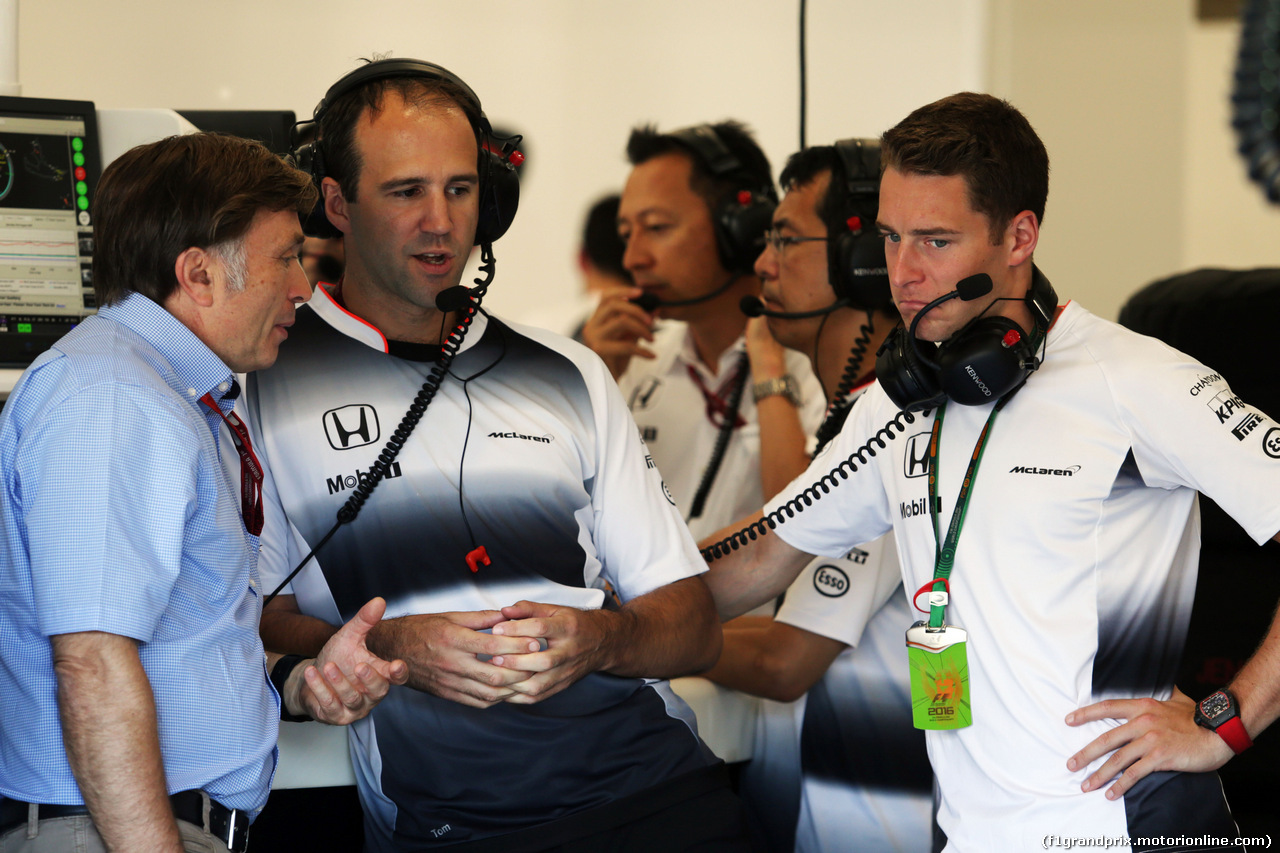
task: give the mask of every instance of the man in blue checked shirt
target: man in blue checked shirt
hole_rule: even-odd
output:
[[[240,390],[234,374],[270,366],[310,288],[297,257],[303,239],[297,215],[316,201],[308,176],[286,165],[257,143],[204,134],[166,139],[128,152],[105,171],[92,207],[98,233],[93,278],[101,311],[75,328],[27,370],[0,416],[0,517],[5,535],[0,550],[0,852],[82,849],[116,851],[245,850],[248,825],[266,801],[276,762],[277,719],[312,718],[339,725],[359,719],[408,673],[403,661],[386,662],[366,650],[365,635],[385,609],[380,598],[370,602],[328,642],[315,660],[265,655],[257,633],[262,601],[256,563],[262,522],[260,466],[232,407]],[[241,457],[239,483],[224,474],[222,453]]]

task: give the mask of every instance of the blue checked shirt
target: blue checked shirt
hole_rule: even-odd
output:
[[[234,403],[235,378],[227,366],[171,314],[147,298],[134,294],[81,323],[27,369],[0,415],[0,517],[5,538],[0,550],[0,796],[42,803],[81,804],[83,800],[67,760],[59,720],[50,635],[96,630],[134,638],[156,699],[159,735],[168,792],[201,788],[228,807],[257,812],[266,801],[276,761],[279,700],[268,679],[258,630],[261,602],[256,565],[258,542],[243,526],[239,488],[222,468],[218,439],[222,421],[198,400],[209,391],[227,413]]]

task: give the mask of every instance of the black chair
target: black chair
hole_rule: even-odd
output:
[[[1276,372],[1278,329],[1280,322],[1280,269],[1231,270],[1201,269],[1156,281],[1133,295],[1120,312],[1121,325],[1157,338],[1199,360],[1223,376],[1238,396],[1270,415],[1280,416],[1280,379]],[[1196,701],[1228,682],[1265,636],[1280,597],[1280,545],[1271,541],[1261,548],[1211,500],[1201,495],[1203,529],[1200,570],[1186,645],[1176,684]],[[1246,752],[1232,759],[1220,772],[1231,808],[1245,837],[1268,835],[1280,839],[1280,816],[1271,787],[1280,758],[1280,740],[1269,730]]]

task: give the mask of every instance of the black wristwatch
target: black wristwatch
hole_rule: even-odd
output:
[[[1216,732],[1237,755],[1252,746],[1252,742],[1239,716],[1239,707],[1235,696],[1228,689],[1222,689],[1210,695],[1197,704],[1194,719],[1198,725]]]
[[[287,707],[285,699],[285,684],[293,670],[307,659],[301,655],[292,654],[281,657],[272,668],[270,679],[280,697],[280,720],[290,722],[302,722],[313,721],[312,717],[305,714],[298,715],[290,713]]]

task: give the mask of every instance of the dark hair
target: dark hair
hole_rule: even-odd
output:
[[[780,185],[785,192],[809,185],[826,173],[834,177],[841,166],[838,154],[834,146],[813,146],[794,153],[788,159],[780,176]],[[846,216],[846,201],[831,179],[822,197],[816,201],[816,212],[824,224],[830,238],[848,230],[843,221]]]
[[[961,92],[917,109],[881,137],[882,166],[907,174],[963,176],[967,184],[970,206],[990,219],[992,241],[997,243],[1011,219],[1023,210],[1030,210],[1043,223],[1048,190],[1049,162],[1045,146],[1023,114],[1005,100],[984,94]]]
[[[687,143],[674,134],[658,132],[652,124],[632,129],[626,149],[629,162],[635,167],[653,158],[673,152],[681,153],[690,158],[693,166],[690,179],[690,188],[704,199],[713,212],[721,200],[732,191],[740,189],[767,189],[772,193],[772,171],[768,159],[744,124],[736,121],[722,121],[708,126],[740,164],[740,168],[727,175],[718,177],[712,172],[711,165]]]
[[[615,193],[600,199],[590,208],[585,221],[582,239],[582,247],[587,258],[595,267],[614,277],[630,281],[630,272],[622,265],[626,246],[618,234],[617,222],[621,196]]]
[[[347,202],[357,201],[357,187],[363,162],[355,142],[355,131],[361,117],[367,109],[372,115],[380,114],[388,92],[396,92],[405,103],[418,108],[455,105],[463,111],[477,137],[478,164],[481,144],[482,108],[471,93],[449,79],[424,76],[397,76],[372,80],[351,91],[344,92],[327,105],[318,122],[320,151],[324,159],[324,174],[337,181]]]
[[[98,305],[111,305],[134,291],[162,304],[176,288],[175,262],[187,248],[220,249],[241,240],[259,211],[310,210],[318,198],[309,176],[287,164],[260,143],[214,132],[171,137],[133,148],[112,162],[103,172],[92,207],[95,230],[93,277]]]

